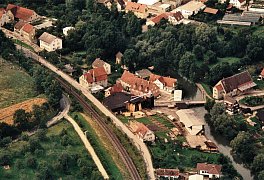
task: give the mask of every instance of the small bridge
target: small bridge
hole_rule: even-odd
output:
[[[185,100],[183,101],[155,101],[155,106],[159,106],[163,107],[168,106],[180,104],[184,104],[188,106],[191,105],[203,105],[207,102],[204,100],[199,101],[191,100]]]

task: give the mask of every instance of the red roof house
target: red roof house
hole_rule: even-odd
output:
[[[90,70],[84,74],[79,78],[79,83],[83,86],[87,88],[90,88],[96,85],[100,85],[101,86],[106,87],[108,83],[108,77],[106,72],[104,68],[105,67],[98,67],[100,68],[95,68]]]
[[[124,89],[137,96],[149,96],[153,95],[154,97],[158,97],[160,94],[159,87],[154,83],[138,77],[128,71],[124,71],[120,79],[120,81]]]
[[[177,79],[169,77],[159,76],[160,75],[151,74],[149,80],[149,81],[154,83],[161,89],[171,92],[175,89],[177,81]]]
[[[220,165],[213,164],[201,163],[197,163],[197,167],[196,167],[198,174],[205,175],[205,176],[209,176],[209,178],[220,178],[221,174],[221,172],[222,166]]]
[[[33,21],[39,18],[39,15],[33,10],[32,10],[22,7],[12,4],[8,4],[7,9],[6,7],[6,11],[10,11],[12,13],[14,17],[20,20],[20,21],[29,22]]]
[[[19,21],[19,22],[15,24],[14,29],[15,32],[19,34],[27,40],[29,41],[33,41],[35,36],[35,30],[34,26],[33,26],[30,24],[23,21]]]
[[[178,178],[180,173],[178,169],[162,169],[160,168],[155,170],[156,174],[159,178],[161,177],[170,178],[168,179],[173,178]]]

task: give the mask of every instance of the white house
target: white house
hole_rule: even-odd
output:
[[[149,6],[154,4],[160,1],[158,0],[139,0],[138,3],[141,4],[149,5]]]
[[[221,172],[222,166],[220,165],[213,164],[201,163],[197,163],[197,168],[196,166],[197,172],[198,174],[209,177],[209,179],[211,179],[220,178],[221,176]]]
[[[178,7],[176,10],[176,11],[180,11],[185,18],[188,18],[189,16],[197,14],[200,10],[203,10],[206,6],[201,2],[195,1],[191,1],[183,5]]]
[[[62,49],[62,39],[59,38],[46,32],[45,32],[39,37],[40,43],[40,47],[48,51],[49,52],[54,51],[58,49]]]
[[[195,174],[194,175],[190,175],[188,179],[189,180],[204,180],[204,179],[203,175]]]
[[[239,9],[242,8],[240,7],[246,4],[246,0],[230,0],[230,2],[229,3],[233,5],[235,7]],[[222,3],[226,1],[227,0],[223,0]]]
[[[66,36],[68,36],[68,31],[72,30],[76,30],[75,29],[74,27],[67,27],[63,28],[63,34]]]
[[[79,84],[88,89],[90,89],[95,86],[99,86],[98,85],[103,87],[107,87],[108,83],[108,79],[107,74],[104,68],[103,67],[99,67],[99,68],[92,69],[87,72],[80,77],[79,78]]]
[[[96,58],[94,62],[92,63],[92,67],[95,68],[103,67],[108,75],[111,74],[111,65],[107,63],[99,58]]]
[[[149,78],[149,81],[154,83],[155,84],[161,89],[165,90],[169,92],[171,92],[176,88],[176,84],[177,80],[175,78],[165,77],[153,74],[151,74]]]

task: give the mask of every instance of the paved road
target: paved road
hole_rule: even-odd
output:
[[[62,109],[64,110],[60,111],[58,115],[54,117],[49,121],[48,121],[46,125],[48,126],[46,127],[49,127],[55,124],[61,120],[69,111],[70,105],[69,99],[63,94],[63,96],[61,100],[60,101],[60,105],[61,109]]]
[[[151,155],[146,145],[135,136],[115,115],[104,106],[101,103],[101,102],[96,99],[88,90],[81,86],[78,82],[68,75],[59,70],[59,69],[41,57],[29,50],[28,49],[19,47],[18,49],[21,49],[25,55],[34,59],[60,76],[66,81],[78,90],[80,90],[84,96],[85,96],[99,109],[107,116],[111,118],[114,124],[120,129],[132,140],[134,144],[140,151],[144,159],[146,166],[149,179],[155,179],[154,170]]]

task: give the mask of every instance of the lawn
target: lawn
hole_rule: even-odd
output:
[[[32,77],[22,70],[21,69],[21,68],[16,65],[10,63],[0,58],[0,108],[8,107],[8,106],[19,103],[32,98],[36,96],[37,94],[34,88],[34,83]]]
[[[153,115],[155,116],[151,116],[151,117],[162,124],[169,129],[176,127],[165,117],[163,117],[159,115]]]
[[[264,105],[264,96],[248,96],[246,97],[245,97],[239,101],[241,103],[248,106],[252,107],[257,106]]]
[[[200,162],[217,163],[217,159],[218,159],[220,155],[218,154],[201,152],[197,150],[185,148],[182,148],[179,144],[175,144],[172,142],[165,143],[161,141],[157,141],[154,145],[150,145],[148,146],[150,151],[152,155],[154,168],[175,168],[188,169],[195,168],[196,164],[196,163]]]
[[[115,177],[117,179],[122,179],[122,175],[120,171],[116,165],[110,154],[107,152],[105,148],[102,144],[103,144],[100,140],[98,136],[89,123],[85,120],[81,114],[77,113],[73,113],[72,116],[80,126],[83,130],[83,131],[87,130],[87,136],[90,142],[98,156],[107,172],[111,177]]]
[[[232,64],[240,61],[240,58],[234,57],[226,57],[222,58],[218,58],[218,63],[222,63],[227,62],[230,64]]]
[[[0,152],[0,156],[8,155],[11,160],[11,163],[7,163],[10,165],[10,170],[5,170],[1,165],[0,170],[1,178],[6,179],[36,179],[39,175],[43,178],[42,174],[50,174],[53,176],[49,179],[82,179],[85,172],[84,169],[87,169],[87,175],[95,174],[101,176],[98,170],[86,149],[71,125],[66,121],[64,121],[48,129],[46,136],[46,138],[39,138],[44,136],[34,135],[28,139],[30,141],[20,141],[13,143],[7,148],[1,148]],[[63,158],[67,163],[66,168],[63,164],[62,166],[63,162]],[[41,144],[35,143],[30,143],[34,139]],[[46,166],[49,170],[44,170]]]
[[[260,36],[264,37],[264,26],[260,26],[256,27],[256,29],[253,33],[253,35]]]
[[[34,48],[27,44],[17,39],[13,39],[13,41],[14,43],[22,46],[33,51],[34,51]]]

